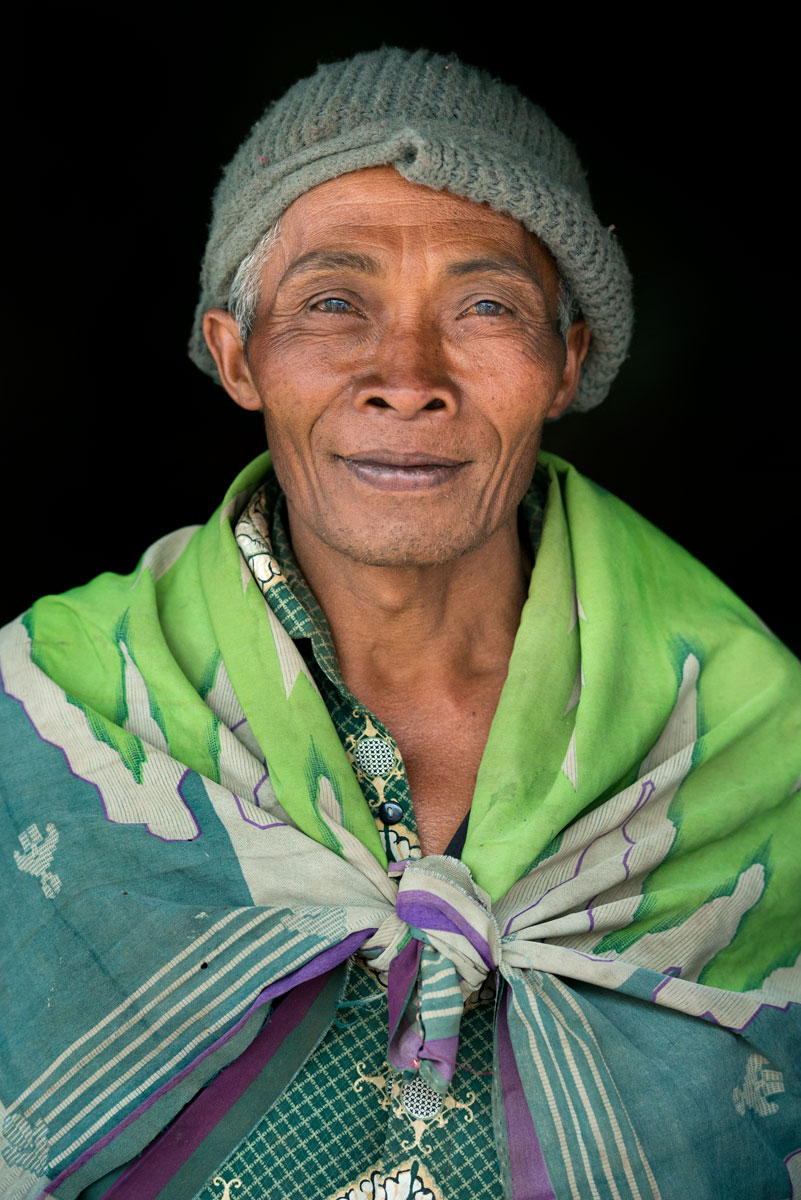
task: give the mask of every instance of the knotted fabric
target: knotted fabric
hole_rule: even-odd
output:
[[[394,912],[363,947],[373,969],[388,971],[389,1062],[399,1071],[418,1071],[432,1089],[444,1096],[453,1077],[458,1047],[458,1033],[465,1002],[499,966],[500,941],[488,894],[475,885],[468,869],[458,860],[447,857],[431,857],[411,862],[401,874]]]

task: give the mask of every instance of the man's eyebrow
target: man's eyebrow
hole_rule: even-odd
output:
[[[341,269],[350,270],[375,276],[382,272],[379,263],[368,255],[350,251],[328,250],[315,250],[302,255],[287,267],[278,284],[279,288],[291,278],[298,274]]]
[[[511,276],[534,285],[542,292],[543,288],[542,281],[535,269],[528,266],[515,257],[502,255],[500,256],[487,256],[450,263],[446,269],[446,274],[453,277],[461,277],[473,274],[491,273]]]

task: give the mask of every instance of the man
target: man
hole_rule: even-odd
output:
[[[627,269],[611,233],[597,224],[574,150],[540,111],[511,90],[451,58],[387,49],[320,69],[267,111],[238,152],[218,188],[190,354],[243,407],[263,411],[270,452],[242,472],[212,520],[156,542],[131,577],[103,576],[79,591],[44,599],[4,631],[1,652],[9,830],[3,879],[13,914],[15,976],[4,1010],[9,1044],[2,1084],[5,1195],[16,1197],[443,1197],[786,1197],[799,1182],[798,1073],[789,1049],[798,1028],[798,926],[792,839],[801,772],[799,665],[722,584],[629,509],[538,448],[544,420],[600,402],[626,351],[630,326]]]

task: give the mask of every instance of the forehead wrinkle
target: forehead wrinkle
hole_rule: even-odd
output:
[[[295,275],[330,270],[349,270],[373,276],[381,275],[382,269],[377,260],[368,255],[351,251],[339,250],[314,250],[302,255],[291,263],[284,272],[278,284],[279,288]]]
[[[539,290],[543,290],[543,282],[539,274],[534,268],[523,263],[515,257],[502,255],[503,256],[486,256],[450,263],[447,267],[445,272],[448,276],[460,278],[474,274],[499,274],[509,276],[530,284],[534,284]]]

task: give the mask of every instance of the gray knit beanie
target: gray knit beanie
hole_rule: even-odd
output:
[[[624,257],[610,229],[601,225],[592,208],[584,173],[573,146],[539,107],[483,71],[426,50],[383,49],[319,67],[315,75],[298,82],[264,112],[227,167],[214,195],[212,221],[201,274],[201,293],[189,347],[190,357],[200,368],[220,382],[201,330],[202,314],[212,306],[227,308],[231,284],[241,261],[295,199],[317,185],[359,169],[390,164],[411,182],[456,194],[516,218],[549,248],[591,331],[592,340],[572,410],[588,410],[603,400],[627,352],[632,326],[630,278]]]

